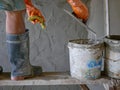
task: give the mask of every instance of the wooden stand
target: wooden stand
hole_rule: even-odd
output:
[[[87,86],[86,84],[94,84],[92,85],[100,84],[104,85],[105,89],[106,90],[120,90],[120,80],[112,79],[105,76],[102,77],[98,79],[94,80],[79,80],[70,76],[69,73],[59,72],[44,72],[42,75],[31,78],[29,78],[25,80],[18,81],[14,81],[10,80],[10,73],[2,73],[0,76],[0,86],[19,86],[28,85],[26,86],[31,85],[80,85],[81,89],[82,90],[90,90]]]

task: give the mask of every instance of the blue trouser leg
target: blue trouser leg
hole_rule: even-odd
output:
[[[38,74],[39,75],[42,71],[41,67],[33,66],[35,67],[31,66],[29,59],[29,33],[27,29],[26,32],[23,34],[15,35],[17,34],[8,34],[6,35],[7,39],[8,52],[9,58],[11,65],[12,69],[11,74],[13,77],[16,76],[23,76],[34,75]]]
[[[0,0],[0,10],[14,11],[25,10],[26,6],[25,8],[25,4],[24,0]]]

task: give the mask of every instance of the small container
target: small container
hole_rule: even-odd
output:
[[[84,79],[95,79],[100,78],[101,74],[102,60],[103,57],[104,43],[100,42],[101,41],[93,42],[95,41],[90,41],[87,39],[78,39],[76,40],[70,40],[68,44],[69,52],[70,68],[70,72],[71,76],[81,80]]]
[[[105,37],[105,47],[106,45],[105,50],[105,71],[108,76],[113,78],[120,79],[120,35],[110,35],[109,37]]]

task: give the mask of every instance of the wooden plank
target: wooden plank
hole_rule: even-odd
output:
[[[120,90],[120,80],[118,79],[111,79],[109,83],[103,84],[103,85],[105,89],[106,90]]]
[[[82,81],[84,80],[79,80],[70,76],[68,73],[60,72],[62,73],[56,72],[44,72],[42,75],[35,77],[24,80],[18,81],[14,81],[10,80],[10,73],[6,73],[0,74],[0,86],[4,86],[2,85],[9,86],[14,86],[29,85],[73,85],[80,84],[78,85],[83,84],[97,84],[110,83],[111,80],[109,78],[105,77],[101,77],[100,79],[92,80],[86,80]]]
[[[81,90],[90,90],[86,84],[81,84],[80,86]]]

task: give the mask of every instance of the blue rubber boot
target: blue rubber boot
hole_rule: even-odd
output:
[[[6,35],[8,48],[8,55],[11,65],[12,70],[11,73],[11,80],[25,80],[23,79],[27,78],[35,76],[41,75],[42,72],[42,68],[39,66],[33,66],[30,64],[29,57],[29,32],[27,29],[26,32],[23,34],[15,35],[17,34],[8,34]]]

